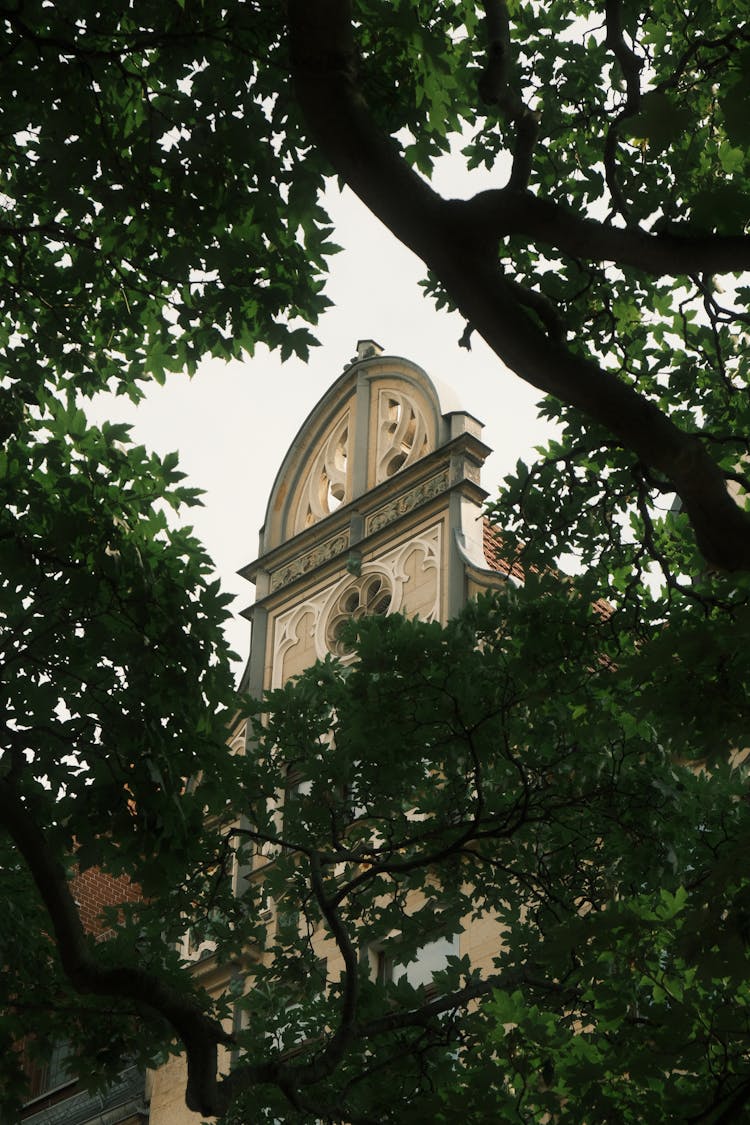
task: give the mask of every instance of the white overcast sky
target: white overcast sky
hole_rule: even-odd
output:
[[[278,356],[259,348],[254,359],[241,363],[206,362],[193,379],[170,375],[164,387],[153,386],[137,408],[123,398],[103,397],[88,411],[93,421],[109,418],[134,424],[133,438],[161,454],[176,450],[190,483],[205,490],[204,507],[190,512],[188,517],[213,558],[223,586],[235,596],[234,615],[253,601],[254,588],[237,576],[237,570],[257,555],[258,535],[272,483],[285,452],[310,410],[356,352],[356,340],[370,337],[383,346],[385,353],[404,356],[453,389],[462,407],[485,423],[484,439],[495,451],[484,470],[483,485],[493,494],[503,476],[549,434],[549,426],[536,418],[537,392],[508,372],[475,334],[470,353],[457,345],[464,326],[461,318],[437,311],[418,286],[426,270],[347,190],[342,197],[333,187],[330,193],[336,225],[334,240],[344,250],[333,259],[328,295],[334,302],[315,331],[320,344],[306,365],[294,359],[282,365]],[[236,615],[228,632],[232,646],[244,664],[249,644],[249,623]],[[462,195],[488,185],[472,180],[465,193],[454,181],[439,184],[444,193]]]

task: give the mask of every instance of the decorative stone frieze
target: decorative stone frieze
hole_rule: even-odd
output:
[[[368,516],[366,522],[366,533],[370,534],[379,530],[443,492],[448,488],[449,480],[449,473],[446,469],[395,498]]]
[[[337,535],[325,541],[309,551],[299,556],[273,572],[270,578],[270,591],[274,592],[288,585],[292,582],[310,572],[327,561],[346,551],[349,545],[349,530],[347,529]]]

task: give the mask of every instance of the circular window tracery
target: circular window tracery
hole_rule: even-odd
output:
[[[346,655],[348,648],[341,635],[345,624],[349,621],[372,615],[386,615],[391,608],[393,593],[390,581],[385,574],[370,574],[361,577],[343,590],[336,600],[330,612],[326,632],[326,645],[329,651],[337,655]]]

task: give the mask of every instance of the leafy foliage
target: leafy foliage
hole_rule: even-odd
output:
[[[3,1097],[18,1094],[17,1057],[11,1045],[31,1031],[39,1044],[63,1033],[96,1071],[120,1065],[124,1054],[152,1056],[154,1040],[142,1037],[143,1003],[135,991],[123,1005],[116,1035],[111,1028],[112,999],[83,1001],[71,989],[71,934],[66,931],[67,875],[94,865],[114,875],[128,874],[152,901],[125,908],[127,921],[99,956],[102,963],[147,965],[168,977],[177,970],[176,957],[161,935],[182,933],[181,911],[194,908],[198,891],[184,882],[215,845],[215,833],[204,828],[205,811],[221,814],[225,803],[225,708],[233,698],[227,650],[221,631],[227,600],[211,577],[211,562],[188,531],[169,527],[166,511],[197,502],[196,492],[181,485],[174,454],[160,459],[129,443],[126,426],[90,427],[72,400],[50,399],[35,407],[20,405],[15,427],[0,455],[2,510],[0,534],[0,621],[2,628],[4,734],[0,770],[4,912],[0,943],[3,971]],[[211,778],[198,793],[186,791],[183,780],[203,768]],[[161,1043],[165,1025],[151,1013],[147,1020]]]
[[[207,354],[225,357],[251,352],[258,339],[304,354],[311,338],[303,327],[289,328],[279,317],[314,319],[324,306],[317,279],[327,245],[325,217],[313,202],[318,177],[304,171],[298,139],[281,140],[290,107],[280,91],[278,19],[263,5],[238,5],[215,13],[177,3],[141,5],[137,17],[94,4],[34,5],[3,13],[7,43],[3,71],[2,148],[3,246],[0,287],[3,313],[2,345],[7,364],[31,389],[46,379],[69,381],[81,389],[98,389],[111,379],[132,396],[145,375],[163,381],[166,371],[190,370]],[[261,73],[255,60],[268,59]]]
[[[750,49],[746,4],[571,0],[438,3],[413,0],[140,3],[137,8],[29,1],[1,13],[5,33],[0,104],[0,615],[6,721],[0,763],[3,880],[0,1087],[8,1113],[23,1094],[16,1043],[32,1030],[42,1054],[63,1030],[97,1082],[129,1054],[144,1062],[184,1046],[189,1061],[188,1103],[206,1114],[300,1121],[538,1120],[739,1122],[749,1114],[745,746],[748,708],[748,381],[745,356]],[[333,171],[426,263],[426,290],[485,338],[504,362],[543,392],[561,435],[509,481],[492,512],[527,574],[524,587],[471,607],[447,628],[393,619],[353,627],[354,664],[328,660],[259,704],[251,753],[234,758],[225,747],[226,720],[235,706],[220,625],[226,608],[201,547],[165,513],[198,502],[176,465],[131,445],[123,427],[87,425],[81,397],[110,386],[137,399],[143,380],[194,367],[201,357],[249,354],[258,342],[304,356],[320,313],[332,231],[319,197]],[[72,865],[133,877],[146,897],[111,913],[116,936],[98,946],[84,934],[69,890]],[[410,966],[431,943],[479,922],[495,927],[491,960],[447,958],[431,989],[401,970],[376,981],[375,961]],[[186,929],[254,985],[212,1001],[177,956]],[[429,182],[438,160],[458,144],[468,167],[495,168],[506,184],[464,200],[443,200]],[[235,1050],[233,1073],[217,1080],[216,1045]],[[218,1023],[235,1006],[248,1025],[232,1034]],[[559,566],[573,556],[578,576],[564,579]]]
[[[738,1115],[748,1093],[746,883],[738,861],[747,829],[744,769],[730,765],[724,727],[714,728],[711,769],[695,768],[693,729],[713,684],[697,697],[690,668],[673,661],[671,680],[684,693],[678,709],[656,705],[643,681],[641,640],[592,604],[588,592],[549,574],[506,596],[482,598],[446,627],[392,618],[358,623],[353,665],[328,660],[268,697],[255,751],[241,765],[253,826],[241,833],[254,857],[245,895],[257,910],[274,901],[279,919],[248,996],[247,1061],[236,1066],[235,1084],[275,1046],[283,1052],[278,1081],[297,1090],[287,1120],[452,1120],[459,1106],[470,1121],[561,1120],[712,1120],[731,1104]],[[438,937],[485,924],[494,936],[492,957],[448,958],[433,990],[375,982],[371,950],[388,949],[409,961]],[[279,814],[279,781],[291,762],[299,783]],[[731,673],[734,697],[746,692],[747,660],[739,656]],[[266,1105],[267,1119],[285,1111],[275,1092],[263,1104],[253,1087],[252,1106]],[[347,968],[327,976],[320,949]],[[250,1103],[241,1098],[228,1120],[241,1120]],[[337,1058],[332,1028],[344,1037],[346,1048]],[[469,1002],[491,990],[494,998],[477,1008]]]

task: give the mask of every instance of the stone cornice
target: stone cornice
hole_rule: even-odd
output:
[[[269,588],[261,596],[281,589],[346,551],[354,542],[349,529],[355,518],[363,519],[367,536],[409,514],[441,493],[459,487],[468,490],[477,504],[481,504],[488,493],[478,485],[479,468],[490,452],[489,447],[473,434],[464,432],[356,500],[339,508],[331,515],[240,569],[239,574],[253,583],[263,571],[270,576]]]

